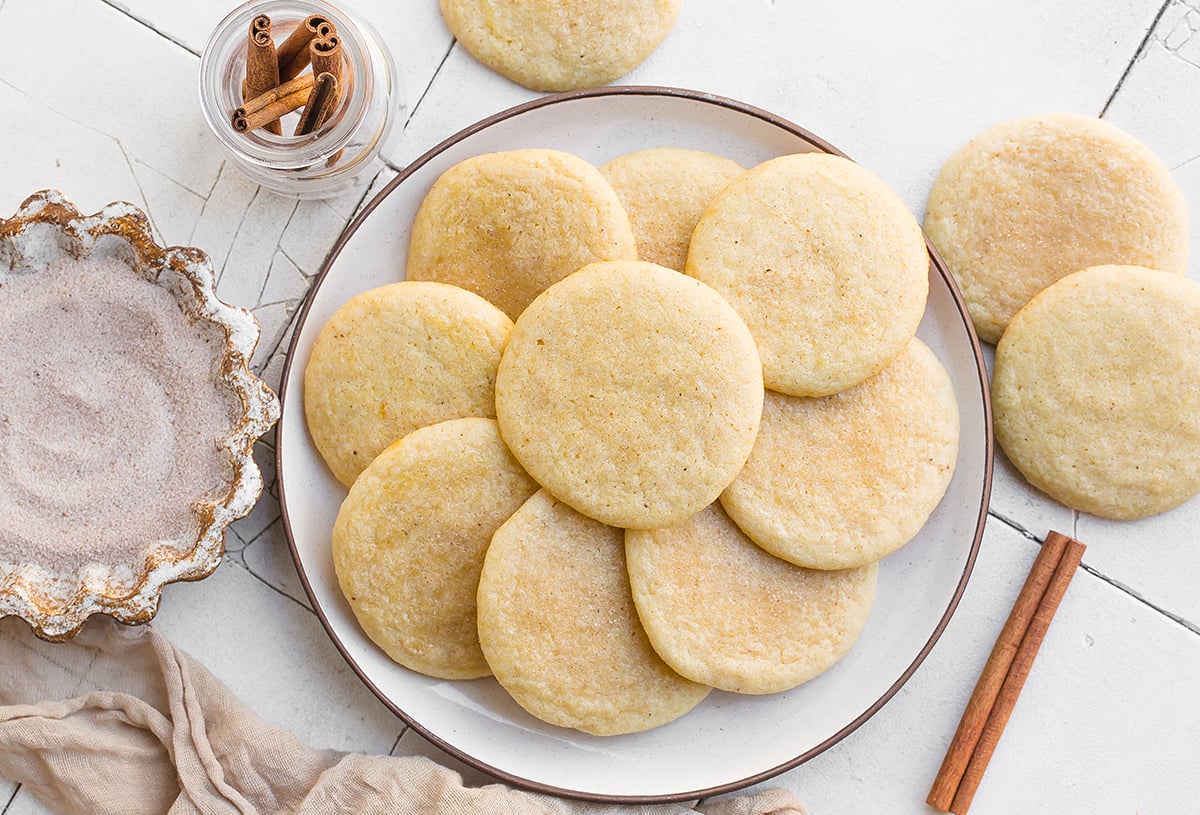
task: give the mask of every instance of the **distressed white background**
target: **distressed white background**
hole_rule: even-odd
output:
[[[1042,537],[1050,528],[1072,534],[1089,544],[1084,569],[1072,585],[973,807],[972,813],[1195,813],[1200,780],[1200,500],[1148,521],[1117,524],[1074,513],[1032,492],[998,454],[991,517],[979,561],[959,610],[936,648],[904,689],[867,724],[828,752],[768,784],[792,787],[816,814],[929,812],[923,801],[957,719]],[[729,96],[780,114],[825,138],[891,183],[920,218],[932,179],[949,153],[981,129],[1012,116],[1062,109],[1101,115],[1151,145],[1171,168],[1192,206],[1193,278],[1200,272],[1200,2],[1145,0],[915,0],[911,2],[808,3],[797,0],[683,0],[683,11],[666,42],[622,83],[683,86]],[[200,115],[195,88],[199,53],[211,29],[236,4],[222,0],[0,0],[0,216],[7,215],[33,190],[56,187],[87,212],[122,198],[146,209],[162,242],[197,246],[210,253],[220,272],[219,293],[230,302],[253,308],[264,330],[254,366],[276,386],[291,320],[324,255],[365,196],[299,204],[259,189],[224,162]],[[270,490],[253,513],[233,527],[222,567],[205,582],[167,587],[157,625],[208,666],[261,714],[316,746],[381,753],[424,753],[455,765],[389,713],[347,669],[309,608],[290,560],[274,496],[271,439],[259,449]],[[536,95],[486,70],[453,42],[432,0],[357,0],[354,6],[384,34],[402,72],[408,116],[373,189],[430,146],[481,117]],[[0,815],[43,813],[37,802],[0,778]]]

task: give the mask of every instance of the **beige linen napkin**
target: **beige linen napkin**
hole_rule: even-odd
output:
[[[681,805],[618,806],[581,803],[511,789],[499,784],[476,788],[465,787],[458,774],[422,757],[387,757],[312,750],[289,733],[260,720],[205,668],[170,643],[155,627],[125,628],[106,618],[93,619],[72,642],[52,644],[35,639],[23,621],[0,619],[0,777],[21,784],[56,812],[87,815],[296,813],[300,815],[399,813],[418,815],[664,815],[803,815],[804,809],[789,792],[776,791],[709,802],[694,809]]]

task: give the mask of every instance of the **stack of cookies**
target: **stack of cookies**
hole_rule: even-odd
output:
[[[762,695],[791,689],[830,668],[856,642],[874,600],[879,560],[914,538],[946,491],[957,459],[958,413],[950,378],[932,352],[915,337],[928,291],[928,258],[921,229],[904,205],[878,178],[844,158],[818,153],[782,156],[748,170],[727,159],[691,150],[656,148],[617,158],[600,168],[565,152],[529,149],[475,156],[449,169],[430,189],[414,220],[404,281],[365,292],[344,305],[320,332],[305,372],[305,410],[313,441],[333,472],[349,489],[331,536],[338,580],[364,632],[397,663],[432,676],[458,680],[493,675],[521,706],[543,721],[599,735],[636,732],[667,723],[696,706],[712,690]]]
[[[1060,113],[1007,121],[977,136],[947,161],[931,192],[924,226],[958,281],[980,338],[997,344],[992,384],[996,440],[1029,483],[1071,508],[1112,519],[1131,520],[1165,511],[1200,493],[1200,284],[1183,276],[1188,262],[1188,218],[1183,195],[1163,163],[1134,137],[1092,116]]]

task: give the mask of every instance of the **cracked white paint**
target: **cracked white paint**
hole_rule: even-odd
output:
[[[254,310],[263,329],[253,368],[277,388],[299,303],[343,226],[413,158],[470,122],[537,95],[488,71],[452,42],[433,3],[354,2],[393,45],[412,117],[386,157],[394,166],[375,177],[367,193],[299,203],[262,190],[223,161],[200,116],[195,97],[196,56],[208,33],[237,0],[166,3],[156,0],[0,0],[0,15],[10,46],[0,52],[0,142],[14,159],[0,169],[0,215],[38,188],[57,187],[86,211],[120,198],[145,208],[164,242],[199,246],[214,258],[223,298]],[[664,46],[623,82],[698,87],[768,108],[829,139],[887,179],[918,214],[941,160],[971,135],[1005,117],[1056,108],[1098,113],[1119,83],[1105,117],[1144,140],[1172,166],[1193,211],[1193,277],[1200,278],[1200,4],[1176,0],[1165,9],[1140,58],[1129,65],[1161,5],[1159,0],[1108,0],[1070,5],[1023,0],[991,6],[936,0],[915,4],[838,5],[744,4],[735,18],[719,0],[688,0]],[[1137,524],[1112,524],[1073,513],[1031,490],[999,455],[986,545],[961,609],[927,663],[894,701],[853,737],[777,781],[796,789],[815,812],[868,812],[886,798],[891,813],[925,813],[924,793],[978,668],[1032,555],[1032,544],[1006,523],[1040,538],[1051,528],[1075,534],[1089,543],[1086,563],[1035,672],[1024,718],[1017,714],[972,812],[1074,811],[1083,800],[1104,801],[1098,810],[1183,811],[1172,757],[1186,755],[1200,722],[1185,679],[1200,671],[1200,636],[1152,606],[1194,626],[1200,621],[1200,557],[1191,533],[1200,523],[1200,502]],[[168,588],[157,624],[227,681],[251,707],[317,746],[447,758],[388,713],[351,674],[314,617],[291,560],[280,519],[271,434],[255,450],[268,484],[256,510],[231,528],[225,562],[212,579]],[[31,815],[46,811],[28,795],[0,779],[0,815]],[[63,52],[49,71],[33,36],[52,23]],[[1070,744],[1079,786],[1061,785],[1053,774],[1060,744]],[[1112,696],[1131,683],[1155,687],[1154,693]],[[101,94],[79,77],[103,77]],[[1129,755],[1109,735],[1128,737]]]

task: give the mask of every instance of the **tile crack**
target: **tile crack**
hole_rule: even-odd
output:
[[[1040,544],[1043,542],[1035,534],[1016,521],[1000,514],[993,509],[989,508],[988,515],[1003,523],[1031,542]]]
[[[283,251],[281,244],[284,236],[287,232],[300,206],[300,201],[297,200],[288,216],[287,220],[279,233],[280,237],[276,244],[276,251],[282,253],[296,268],[300,268]],[[261,308],[265,305],[262,300],[263,296],[270,281],[270,268],[264,277],[256,297],[256,308]]]
[[[1125,594],[1139,603],[1160,614],[1194,634],[1200,635],[1200,625],[1153,602],[1131,587],[1090,565],[1084,563],[1079,567],[1089,574]],[[1017,522],[989,509],[988,515],[1004,524],[1031,542],[1041,545],[1041,539]],[[1078,525],[1079,513],[1073,510],[1072,536],[1078,538]]]
[[[1199,625],[1152,602],[1143,595],[1134,589],[1089,565],[1081,564],[1083,570],[1174,622],[1194,634],[1200,635],[1200,625]]]
[[[122,153],[128,163],[133,161],[120,139],[83,121],[76,118],[69,113],[34,96],[19,87],[0,77],[0,84],[19,94],[40,107],[49,110],[81,128],[110,140],[115,143]],[[161,173],[183,189],[202,199],[207,197],[164,173]],[[130,165],[130,171],[140,191],[141,187],[140,181]],[[156,172],[160,172],[148,163],[138,161]]]
[[[1101,109],[1099,116],[1103,118],[1129,76],[1134,66],[1143,55],[1151,42],[1154,32],[1163,16],[1173,0],[1164,0],[1147,29],[1133,56],[1127,64],[1116,85]]]
[[[136,16],[127,9],[118,4],[112,0],[101,0],[105,5],[140,25],[190,54],[199,58],[200,54],[187,44],[156,28],[148,21],[140,18]]]
[[[301,608],[306,612],[310,614],[314,613],[312,609],[304,602],[287,592],[271,583],[252,569],[241,557],[237,559],[231,559],[230,562],[246,571],[251,577],[275,593],[287,599]]]
[[[442,57],[430,78],[428,83],[422,91],[417,101],[409,112],[402,129],[406,130],[434,83],[457,43],[457,40],[452,38],[450,43],[445,53]]]
[[[18,783],[15,787],[11,795],[2,808],[0,808],[0,815],[4,815],[8,813],[23,786]],[[2,2],[0,2],[0,7],[2,7]]]

